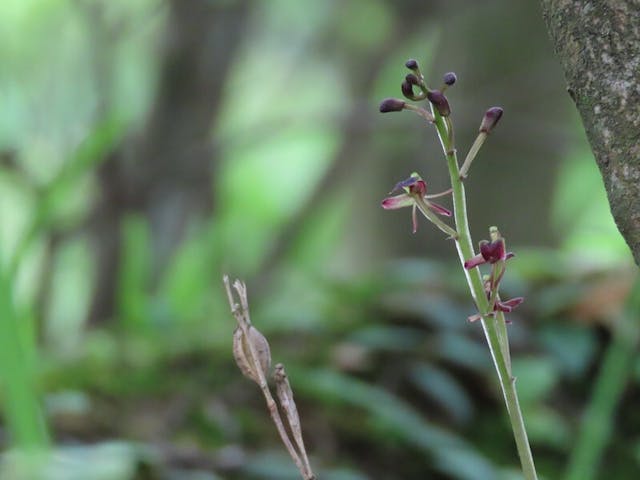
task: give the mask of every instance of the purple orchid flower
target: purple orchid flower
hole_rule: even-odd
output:
[[[506,252],[505,242],[496,227],[491,227],[490,230],[491,241],[483,240],[479,242],[480,253],[465,261],[464,268],[471,269],[485,263],[493,264],[499,261],[505,261],[515,256],[515,254],[511,252]]]
[[[455,231],[441,222],[433,213],[449,217],[452,215],[451,211],[440,205],[429,200],[429,198],[440,195],[429,196],[425,193],[427,192],[426,183],[415,171],[410,177],[396,184],[390,194],[394,193],[398,191],[404,191],[401,194],[385,198],[382,202],[382,207],[387,210],[392,210],[407,207],[412,207],[412,215],[413,233],[417,232],[417,210],[419,210],[442,230],[451,235],[455,235]]]

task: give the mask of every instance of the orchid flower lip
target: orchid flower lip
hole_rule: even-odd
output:
[[[490,242],[484,241],[480,243],[480,252],[483,257],[487,262],[491,263],[495,263],[500,260],[505,260],[505,256],[506,257],[504,240],[501,238],[499,238],[494,241]]]

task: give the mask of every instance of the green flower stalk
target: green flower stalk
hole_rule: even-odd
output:
[[[406,180],[397,184],[395,190],[403,189],[404,193],[383,200],[382,208],[391,209],[412,206],[415,232],[416,226],[416,210],[454,240],[462,268],[477,310],[476,314],[469,317],[469,321],[480,321],[485,334],[504,398],[525,480],[538,480],[512,373],[505,313],[509,313],[523,301],[522,296],[502,301],[499,292],[500,282],[506,272],[506,262],[514,255],[506,251],[505,241],[496,226],[490,228],[490,240],[481,241],[478,255],[474,252],[467,214],[464,182],[472,162],[489,134],[494,130],[503,113],[502,108],[494,107],[487,110],[480,125],[478,137],[470,149],[462,166],[458,163],[450,104],[443,90],[429,90],[415,60],[408,60],[405,65],[412,72],[409,80],[405,79],[400,89],[408,100],[428,99],[430,106],[429,110],[398,100],[384,100],[379,111],[384,112],[410,110],[420,114],[427,122],[434,125],[445,157],[452,187],[444,193],[452,195],[454,227],[447,225],[436,214],[444,215],[452,213],[429,200],[435,196],[426,196],[426,184],[419,175],[413,174]],[[451,72],[444,76],[445,87],[452,86],[458,78]],[[484,264],[491,264],[491,273],[483,279],[479,267]],[[414,85],[420,89],[420,93],[416,95],[413,90]]]

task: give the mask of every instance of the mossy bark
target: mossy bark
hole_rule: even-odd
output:
[[[564,70],[569,92],[579,111],[592,149],[604,180],[612,213],[619,229],[632,251],[636,263],[640,266],[640,5],[637,0],[541,0],[545,21],[556,51]]]

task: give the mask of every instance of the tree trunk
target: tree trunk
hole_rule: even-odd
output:
[[[152,243],[152,285],[159,280],[181,241],[190,220],[212,210],[212,166],[216,160],[216,153],[212,147],[211,136],[227,75],[241,40],[249,9],[246,0],[231,2],[213,2],[209,0],[170,0],[167,27],[167,35],[156,98],[141,135],[127,139],[98,170],[102,198],[92,217],[92,231],[95,242],[97,260],[97,283],[88,322],[96,325],[114,314],[121,249],[121,225],[123,217],[129,212],[140,212],[149,219]]]
[[[590,2],[582,0],[541,0],[545,20],[557,54],[564,70],[570,96],[577,105],[592,149],[604,180],[612,213],[619,229],[632,251],[636,262],[640,266],[640,3],[636,0],[603,0]]]

